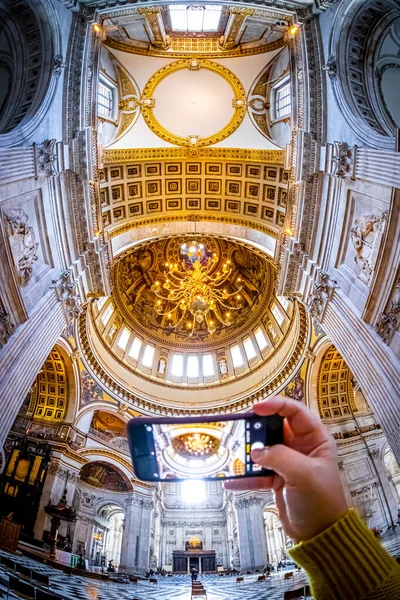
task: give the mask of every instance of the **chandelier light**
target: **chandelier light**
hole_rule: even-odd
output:
[[[191,240],[181,245],[180,252],[182,259],[180,263],[165,263],[162,279],[155,281],[151,288],[156,297],[154,308],[157,315],[164,317],[167,326],[173,329],[183,326],[191,337],[201,329],[206,329],[210,335],[216,331],[218,322],[226,327],[232,325],[236,315],[243,305],[241,276],[234,277],[232,260],[226,260],[216,272],[219,259],[216,253],[208,253],[203,243],[195,240]]]

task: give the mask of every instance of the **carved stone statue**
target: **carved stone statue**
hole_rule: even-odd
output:
[[[31,277],[33,269],[33,265],[38,259],[38,252],[39,242],[36,242],[35,232],[32,227],[28,225],[29,218],[26,212],[21,208],[15,208],[10,210],[5,214],[8,226],[9,240],[11,250],[18,273],[21,285],[26,285]]]
[[[370,215],[359,216],[355,221],[350,231],[350,238],[353,244],[356,254],[353,258],[356,268],[358,278],[365,283],[369,285],[376,262],[381,239],[386,218],[386,212],[380,216]]]
[[[220,360],[219,358],[219,369],[222,377],[226,377],[228,375],[228,371],[227,362],[225,358],[221,358]]]

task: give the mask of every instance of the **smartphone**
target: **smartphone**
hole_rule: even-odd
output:
[[[172,480],[179,481],[190,479],[200,479],[211,480],[223,478],[241,478],[267,475],[273,473],[252,461],[250,454],[253,449],[283,443],[283,417],[276,415],[261,417],[252,413],[214,417],[174,418],[163,418],[141,417],[130,420],[127,427],[129,444],[136,476],[143,481],[156,482]]]

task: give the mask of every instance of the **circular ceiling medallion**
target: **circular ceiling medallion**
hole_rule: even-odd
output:
[[[170,143],[195,149],[222,141],[236,131],[246,115],[246,92],[238,78],[227,68],[211,61],[193,59],[176,61],[159,69],[148,81],[143,91],[142,100],[142,114],[149,128],[159,137]]]

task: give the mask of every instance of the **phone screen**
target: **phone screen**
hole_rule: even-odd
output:
[[[283,418],[277,415],[262,418],[251,413],[241,416],[222,417],[218,420],[195,418],[186,421],[182,418],[169,420],[163,419],[139,418],[131,420],[128,425],[128,436],[135,472],[138,478],[147,481],[184,480],[189,478],[208,479],[250,477],[272,473],[253,462],[250,455],[252,450],[283,442],[282,428]]]

